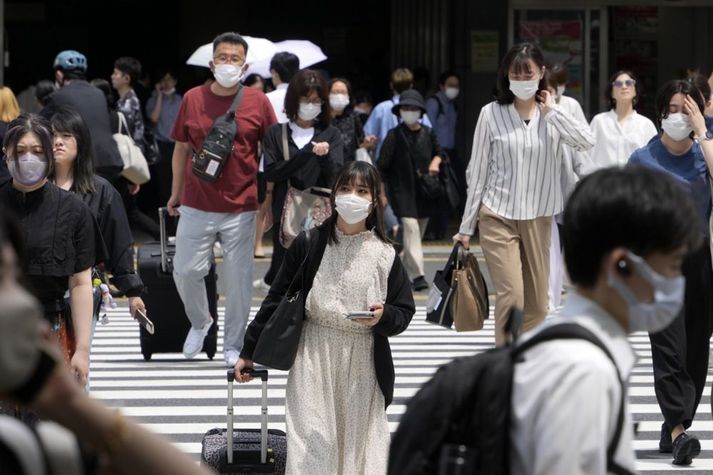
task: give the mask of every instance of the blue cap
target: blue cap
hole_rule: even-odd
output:
[[[83,71],[87,71],[87,61],[85,55],[73,50],[66,50],[59,53],[54,60],[54,69],[59,68],[65,70],[72,70],[77,69]]]

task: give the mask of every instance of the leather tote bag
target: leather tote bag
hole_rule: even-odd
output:
[[[485,319],[489,317],[489,304],[488,291],[484,277],[480,271],[477,259],[473,254],[460,247],[457,268],[453,271],[451,287],[453,291],[451,303],[451,310],[457,332],[482,330]]]

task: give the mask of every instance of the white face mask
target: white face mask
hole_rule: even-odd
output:
[[[346,223],[351,224],[355,224],[366,219],[368,217],[371,210],[371,201],[353,194],[336,195],[335,202],[335,207],[337,212]]]
[[[564,93],[566,89],[566,86],[564,85],[558,85],[556,90],[557,96],[558,98],[562,96]]]
[[[453,100],[458,96],[459,92],[459,88],[451,87],[446,87],[444,93],[446,97],[450,100]]]
[[[329,97],[330,107],[336,111],[340,112],[344,110],[349,104],[350,100],[348,94],[330,94]]]
[[[522,100],[528,100],[532,98],[538,91],[539,79],[533,79],[535,80],[523,81],[518,81],[510,80],[510,91],[518,98]]]
[[[685,293],[685,278],[681,276],[674,278],[667,278],[654,271],[644,259],[628,251],[627,256],[633,264],[633,271],[637,273],[654,288],[654,301],[650,303],[642,303],[625,283],[611,271],[607,283],[622,297],[629,307],[629,332],[646,331],[652,333],[662,330],[669,326],[678,315],[682,307]]]
[[[220,64],[214,66],[214,76],[217,82],[224,88],[231,88],[238,84],[242,77],[243,68],[244,67],[230,64]]]
[[[413,125],[419,121],[421,115],[421,111],[413,111],[401,110],[399,111],[401,119],[408,125]]]
[[[322,106],[320,104],[316,104],[300,102],[298,114],[299,118],[305,121],[311,121],[315,119],[320,115]]]
[[[682,113],[670,113],[666,118],[662,119],[662,128],[667,135],[676,141],[681,141],[688,137],[692,131],[688,117],[688,116]]]
[[[20,156],[15,160],[7,160],[8,170],[13,179],[24,186],[34,186],[46,178],[49,170],[49,165],[44,157],[29,153]]]

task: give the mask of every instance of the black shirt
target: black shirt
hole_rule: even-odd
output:
[[[96,254],[103,255],[104,245],[91,212],[78,196],[49,183],[37,190],[27,193],[15,189],[10,181],[0,186],[0,203],[17,215],[24,232],[25,244],[28,251],[26,272],[30,285],[48,314],[64,309],[63,298],[69,284],[69,277],[76,273],[86,270],[97,263]]]
[[[354,112],[350,111],[334,117],[330,124],[341,131],[344,147],[344,162],[353,161],[356,159],[356,151],[364,139],[363,125]]]

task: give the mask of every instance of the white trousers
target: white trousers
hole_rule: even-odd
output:
[[[411,280],[424,275],[424,261],[422,245],[422,241],[429,219],[427,218],[420,219],[414,218],[401,218],[401,223],[403,227],[403,249],[401,257],[405,268]]]

